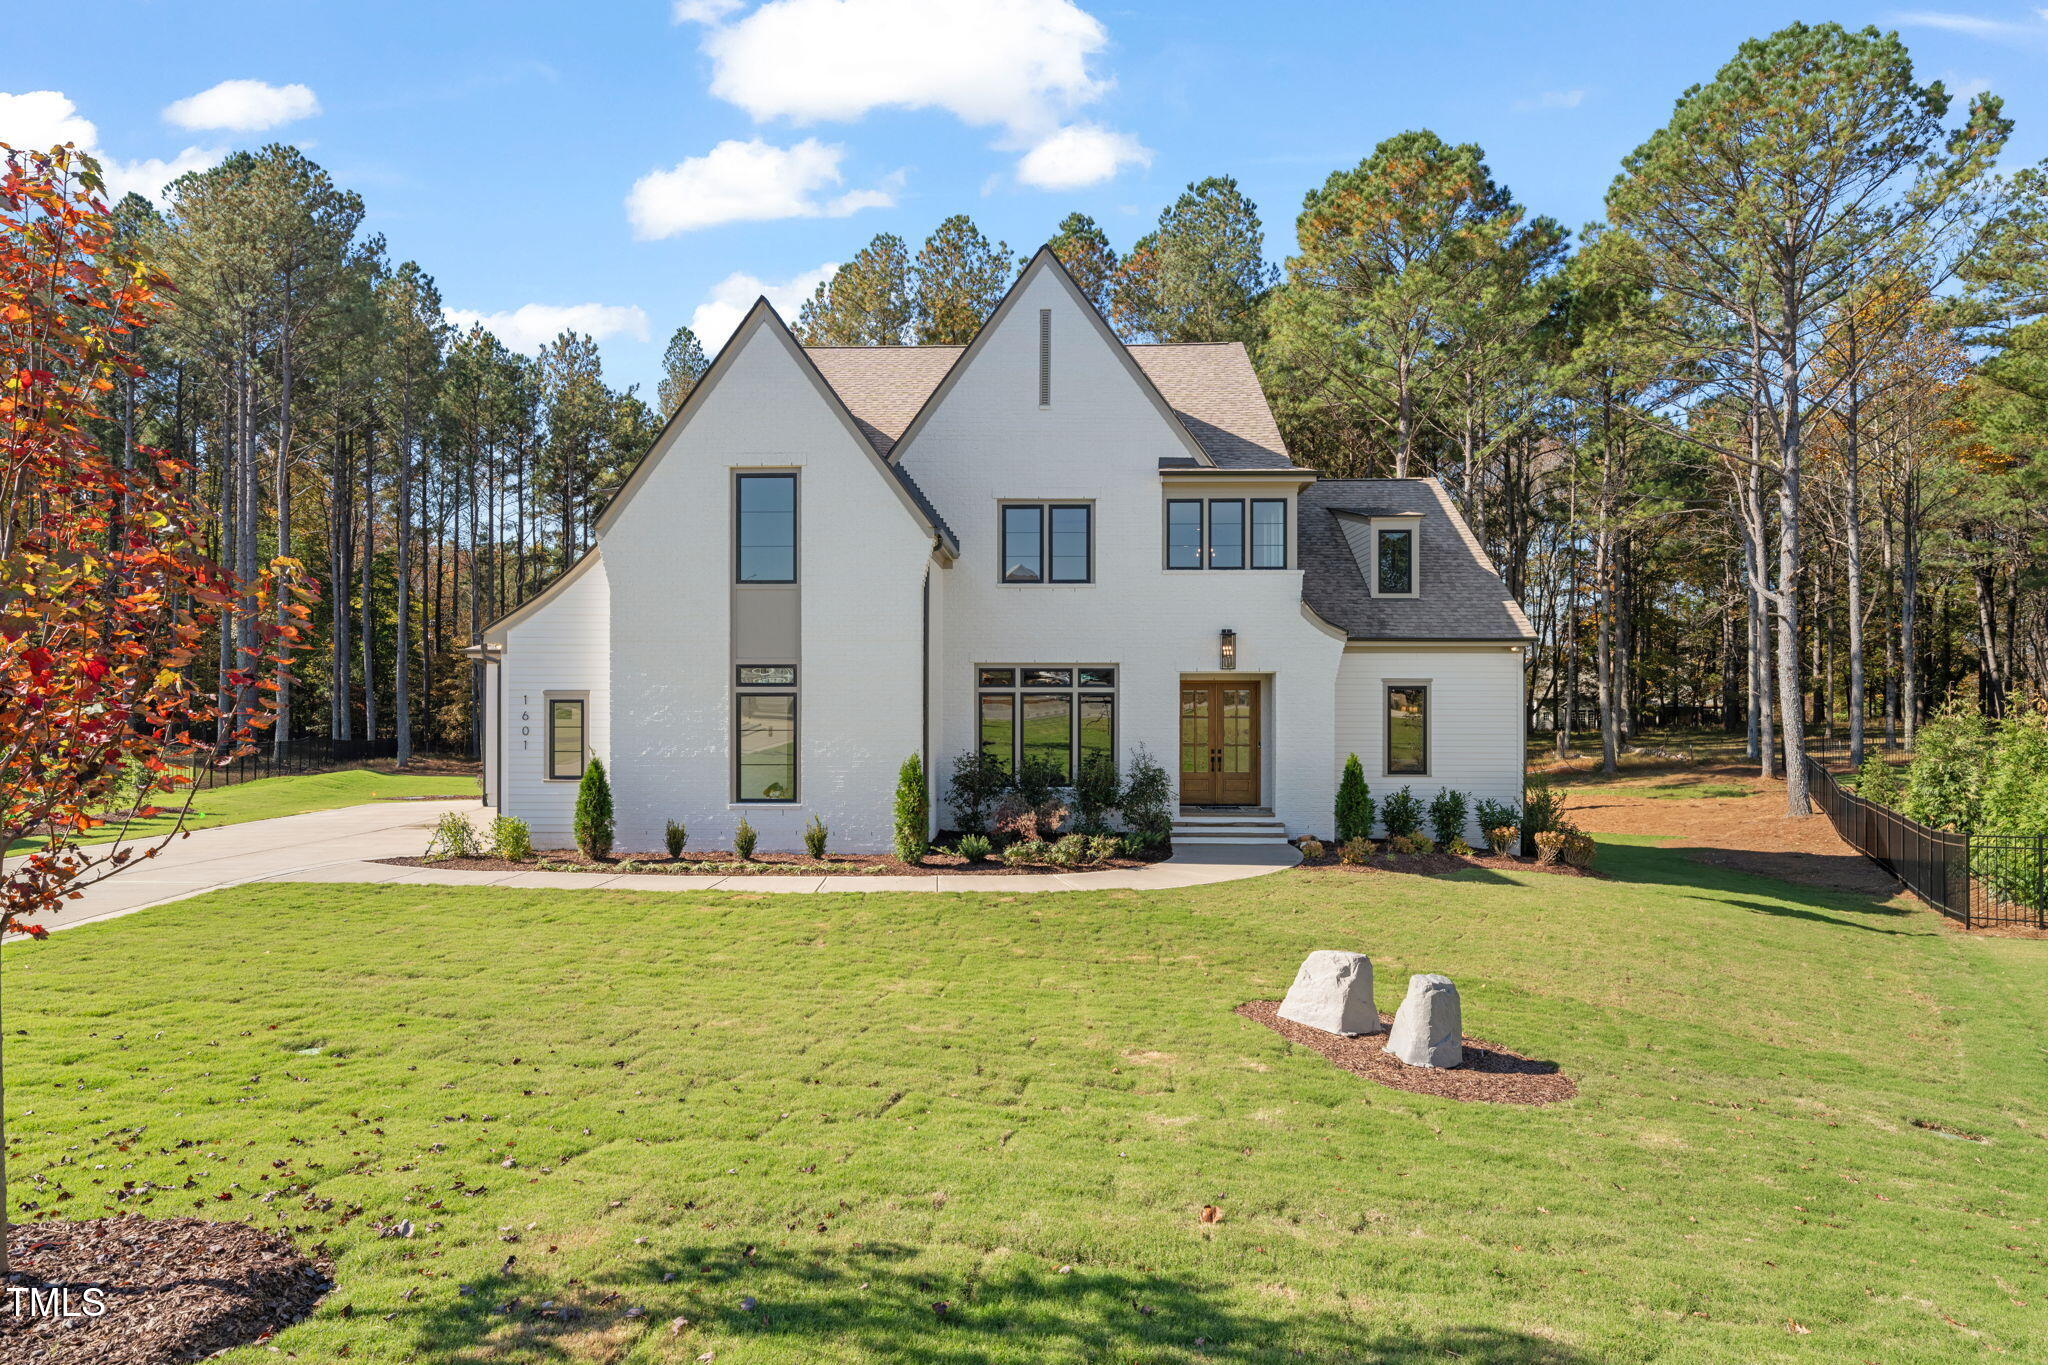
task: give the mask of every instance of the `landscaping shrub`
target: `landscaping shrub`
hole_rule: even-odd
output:
[[[442,814],[437,823],[425,855],[430,861],[457,858],[470,859],[482,857],[483,853],[478,834],[473,824],[461,812],[449,811]]]
[[[1512,803],[1497,801],[1490,798],[1479,798],[1473,804],[1473,819],[1480,829],[1490,840],[1492,830],[1504,826],[1519,826],[1520,809]]]
[[[525,821],[516,817],[500,815],[493,820],[491,829],[493,848],[499,858],[516,861],[524,861],[532,856],[533,849],[529,827]]]
[[[1313,837],[1305,837],[1298,842],[1297,846],[1304,859],[1310,861],[1317,861],[1326,856],[1326,847],[1321,841]]]
[[[955,845],[955,851],[958,856],[970,862],[980,862],[988,860],[992,851],[992,843],[984,833],[966,833],[961,836]]]
[[[1118,850],[1122,857],[1134,860],[1143,858],[1152,847],[1152,843],[1145,836],[1137,834],[1127,834],[1117,839]]]
[[[758,833],[743,815],[737,824],[734,835],[734,849],[739,859],[744,862],[752,860],[758,841]]]
[[[1021,839],[1006,847],[998,856],[1007,865],[1013,866],[1041,864],[1048,862],[1049,845],[1042,840],[1032,839]]]
[[[1897,805],[1904,787],[1904,782],[1897,768],[1876,754],[1866,758],[1849,785],[1856,794],[1866,800],[1889,807]]]
[[[1464,793],[1445,788],[1429,803],[1428,816],[1435,842],[1440,845],[1446,845],[1461,838],[1466,824],[1467,798]]]
[[[1461,836],[1448,841],[1443,848],[1444,852],[1460,857],[1469,857],[1474,855],[1475,849]]]
[[[826,856],[829,828],[818,816],[813,815],[806,826],[803,836],[805,847],[810,857],[815,860],[821,860]]]
[[[1548,865],[1555,865],[1562,861],[1565,844],[1569,837],[1564,831],[1554,830],[1537,831],[1533,836],[1536,849],[1536,859],[1539,864]]]
[[[1519,824],[1524,850],[1533,850],[1535,835],[1556,830],[1563,819],[1564,798],[1540,778],[1527,785]]]
[[[1487,828],[1485,833],[1491,851],[1495,856],[1506,857],[1515,853],[1521,839],[1521,831],[1518,824],[1510,823]]]
[[[929,804],[926,780],[920,754],[912,753],[900,767],[895,803],[894,850],[899,861],[911,865],[917,865],[929,850]]]
[[[1961,707],[1949,707],[1923,724],[1918,731],[1914,758],[1907,772],[1905,791],[1897,808],[1909,818],[1933,827],[1969,831],[1975,824],[1991,758],[1994,737],[1983,716]]]
[[[1388,842],[1389,853],[1405,856],[1415,856],[1426,855],[1435,851],[1435,842],[1427,836],[1416,832],[1391,836]]]
[[[587,858],[597,859],[609,856],[614,842],[614,816],[612,795],[602,759],[592,756],[579,784],[573,819],[573,833],[577,846]]]
[[[1347,756],[1337,794],[1334,813],[1336,838],[1340,845],[1355,839],[1369,837],[1375,818],[1374,804],[1364,778],[1362,766],[1356,754]]]
[[[1145,746],[1140,745],[1133,754],[1118,804],[1125,821],[1152,846],[1163,844],[1171,835],[1173,812],[1173,782],[1166,769],[1153,758]]]
[[[1053,865],[1064,868],[1078,867],[1094,861],[1092,837],[1079,833],[1072,833],[1061,838],[1052,845],[1049,854],[1049,860]]]
[[[2010,716],[2001,724],[1990,760],[1979,808],[1979,831],[1989,833],[2029,835],[2048,835],[2048,712],[2027,709]]]
[[[981,750],[956,756],[949,784],[949,799],[963,833],[987,834],[994,807],[1009,788],[1010,778],[1006,766],[994,755]]]
[[[1088,836],[1088,862],[1093,863],[1102,863],[1117,856],[1121,846],[1121,840],[1113,834],[1100,833]]]
[[[682,822],[671,819],[666,822],[664,837],[665,844],[668,855],[672,860],[681,858],[687,847],[687,828]]]
[[[1073,786],[1075,807],[1080,832],[1097,835],[1107,829],[1108,816],[1116,809],[1120,790],[1120,778],[1114,758],[1108,754],[1092,753],[1083,760]]]
[[[1588,869],[1593,866],[1597,853],[1597,844],[1590,836],[1574,827],[1563,830],[1564,840],[1561,850],[1561,858],[1566,865],[1579,869]]]
[[[1374,847],[1371,841],[1363,837],[1353,837],[1340,844],[1338,854],[1340,861],[1349,865],[1362,865],[1368,862],[1373,855]]]
[[[1388,797],[1382,805],[1380,815],[1387,835],[1391,838],[1415,833],[1420,827],[1423,814],[1422,804],[1405,785],[1400,791]]]

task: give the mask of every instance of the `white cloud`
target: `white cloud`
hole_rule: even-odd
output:
[[[0,92],[0,140],[22,149],[46,150],[67,142],[75,143],[82,149],[90,150],[96,145],[97,131],[94,124],[79,116],[72,101],[59,91],[43,90],[13,94]]]
[[[672,22],[678,24],[689,23],[714,24],[742,7],[742,0],[672,0]]]
[[[231,79],[166,106],[162,113],[167,122],[189,129],[224,130],[243,132],[259,131],[319,114],[321,109],[313,90],[302,84],[275,86],[254,79]]]
[[[690,324],[707,354],[715,354],[729,339],[757,297],[765,296],[786,321],[794,321],[803,303],[811,297],[818,285],[830,279],[839,267],[839,262],[828,262],[777,284],[737,271],[714,285],[707,298],[694,309]]]
[[[821,197],[844,181],[840,166],[846,149],[809,139],[785,149],[758,140],[724,140],[703,156],[686,159],[670,169],[650,172],[635,183],[625,202],[636,237],[650,240],[723,223],[805,217],[845,217],[862,209],[893,206],[895,176],[876,187]]]
[[[1130,135],[1091,124],[1077,124],[1061,129],[1032,147],[1018,162],[1017,179],[1028,185],[1047,190],[1069,190],[1110,180],[1126,165],[1149,165],[1152,153]]]
[[[1026,162],[1053,142],[1031,172],[1020,162],[1018,175],[1027,183],[1063,188],[1095,180],[1043,180],[1044,167],[1058,165],[1143,164],[1144,153],[1133,138],[1088,124],[1084,135],[1063,127],[1075,110],[1100,98],[1112,84],[1090,67],[1110,42],[1105,25],[1070,0],[769,0],[729,23],[720,20],[738,7],[729,0],[677,0],[674,12],[709,26],[702,46],[712,62],[711,92],[761,121],[851,121],[882,108],[946,111],[971,126],[1001,128],[1004,148],[1023,151]]]
[[[1890,20],[1903,27],[1930,28],[1997,42],[2048,39],[2048,29],[2041,25],[1995,19],[1977,15],[1944,11],[1907,11],[1890,14]],[[2037,9],[2034,14],[2041,20],[2048,23],[2048,9]]]
[[[225,150],[187,147],[169,160],[154,158],[126,161],[111,156],[98,146],[96,125],[79,115],[71,99],[56,91],[38,91],[19,94],[0,93],[0,140],[20,148],[47,149],[68,141],[100,160],[107,201],[114,204],[131,191],[160,202],[168,182],[187,172],[207,169],[221,160]]]
[[[570,305],[527,304],[513,310],[490,313],[459,309],[443,310],[448,322],[461,330],[479,323],[513,351],[530,354],[565,330],[586,334],[600,341],[619,335],[643,342],[649,339],[649,319],[639,306],[589,303]]]

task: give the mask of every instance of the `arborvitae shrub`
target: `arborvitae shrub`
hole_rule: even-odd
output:
[[[578,847],[587,858],[597,859],[609,856],[614,842],[614,812],[612,796],[604,766],[600,759],[592,756],[579,784],[573,820],[573,834]]]

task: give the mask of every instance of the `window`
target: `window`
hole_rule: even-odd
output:
[[[1388,684],[1386,691],[1386,772],[1390,775],[1426,775],[1428,771],[1428,686],[1424,684]]]
[[[1170,500],[1167,504],[1167,568],[1172,569],[1196,569],[1202,567],[1203,535],[1202,503],[1194,500]]]
[[[1008,584],[1085,583],[1092,581],[1092,506],[1087,504],[1056,504],[1020,503],[1001,506],[1001,581]]]
[[[1208,531],[1209,567],[1213,569],[1242,569],[1245,562],[1245,503],[1241,500],[1211,500],[1208,505],[1209,525]]]
[[[736,477],[736,576],[740,583],[792,583],[796,581],[796,475],[787,473],[768,474],[741,474]]]
[[[1287,565],[1286,501],[1282,499],[1253,499],[1251,503],[1251,567],[1255,569],[1284,569]]]
[[[794,665],[761,666],[757,665],[742,665],[737,667],[737,681],[740,686],[775,686],[779,687],[794,686],[796,679]]]
[[[1411,595],[1415,594],[1414,529],[1409,527],[1378,527],[1375,531],[1375,592],[1379,595]]]
[[[979,692],[979,746],[1011,772],[1028,756],[1051,763],[1067,783],[1091,754],[1115,758],[1115,703],[1116,669],[1112,666],[987,666],[976,669]]]
[[[742,692],[736,697],[736,799],[741,802],[790,802],[796,800],[796,693],[790,691],[762,693]]]
[[[576,780],[582,777],[587,761],[586,701],[581,698],[552,698],[548,698],[548,778],[556,780]]]
[[[1238,570],[1246,568],[1283,569],[1287,564],[1286,499],[1214,499],[1210,500],[1172,499],[1166,502],[1166,568]]]

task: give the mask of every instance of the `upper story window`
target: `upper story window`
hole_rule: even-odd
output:
[[[1283,569],[1287,567],[1286,499],[1169,499],[1166,504],[1166,567],[1170,569]]]
[[[1373,532],[1373,589],[1376,596],[1417,596],[1417,527],[1413,524],[1375,524]]]
[[[792,473],[744,473],[736,476],[735,572],[740,583],[792,583],[796,581],[796,475]]]
[[[1005,503],[1001,508],[1001,581],[1007,584],[1085,583],[1092,582],[1092,506],[1088,504],[1037,503]]]

